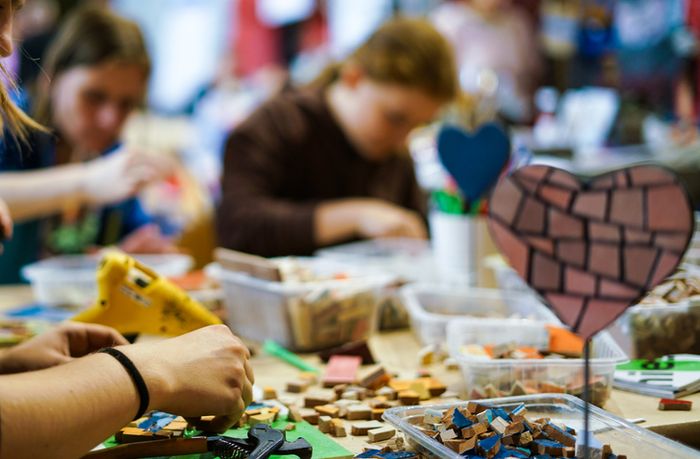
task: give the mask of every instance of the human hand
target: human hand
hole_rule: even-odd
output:
[[[252,400],[253,372],[249,362],[250,353],[243,343],[225,325],[213,325],[173,338],[159,342],[138,344],[119,349],[132,360],[146,381],[150,397],[150,409],[156,409],[187,417],[197,418],[206,415],[216,415],[215,419],[206,425],[211,432],[223,432],[238,420]]]
[[[62,364],[91,353],[105,347],[128,344],[127,340],[114,329],[102,325],[73,322],[66,322],[53,329],[39,335],[6,351],[0,359],[0,373],[15,373],[38,370]]]
[[[12,238],[12,231],[13,229],[12,222],[9,210],[5,202],[0,199],[0,253],[2,253],[2,241]]]
[[[387,202],[375,199],[363,200],[358,204],[358,219],[356,225],[356,231],[359,236],[367,238],[396,237],[401,237],[418,238],[423,239],[427,238],[427,231],[423,221],[417,212],[411,211]]]
[[[141,152],[133,150],[122,149],[112,154],[95,159],[85,164],[85,169],[82,179],[82,200],[89,205],[98,206],[118,202],[133,196],[146,186],[164,179],[173,173],[175,162],[167,156]]]
[[[172,238],[167,237],[162,234],[159,227],[154,224],[149,224],[141,227],[127,235],[119,244],[119,248],[125,252],[135,254],[153,254],[178,253],[179,251],[173,243]]]

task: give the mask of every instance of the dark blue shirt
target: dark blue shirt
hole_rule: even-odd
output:
[[[0,257],[0,284],[17,283],[23,281],[19,273],[22,267],[39,259],[44,254],[71,253],[81,252],[85,247],[97,245],[102,246],[116,243],[132,231],[152,221],[152,219],[144,210],[138,199],[132,198],[98,210],[83,216],[82,220],[86,222],[92,221],[97,223],[95,230],[89,236],[89,240],[81,240],[79,244],[72,244],[70,251],[62,250],[59,244],[50,242],[60,239],[57,235],[66,233],[58,217],[44,218],[15,224],[12,239],[4,242],[4,250]],[[25,144],[6,134],[0,142],[0,172],[36,170],[56,165],[55,137],[49,134],[33,133]],[[107,155],[115,151],[116,145],[102,154]],[[78,221],[77,226],[88,226]]]

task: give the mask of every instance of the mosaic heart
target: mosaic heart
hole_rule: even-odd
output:
[[[496,185],[490,200],[489,228],[496,244],[515,270],[538,292],[560,319],[582,337],[589,338],[609,324],[676,269],[689,243],[693,230],[693,211],[687,193],[675,175],[664,168],[648,165],[635,166],[605,174],[584,183],[564,170],[538,165],[519,169]]]
[[[496,124],[489,123],[482,126],[477,132],[472,135],[455,126],[446,126],[441,129],[437,141],[437,147],[440,161],[457,183],[464,197],[471,203],[482,197],[497,181],[501,172],[508,161],[510,156],[510,141],[508,135]]]

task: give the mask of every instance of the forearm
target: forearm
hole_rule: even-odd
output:
[[[59,212],[68,206],[81,204],[83,197],[83,177],[86,169],[83,164],[73,164],[40,170],[21,172],[8,172],[0,173],[0,198],[6,201],[13,219],[18,221],[46,216]]]
[[[358,222],[360,210],[364,202],[368,202],[368,199],[344,199],[323,202],[317,208],[314,217],[314,232],[317,245],[322,246],[330,245],[350,239],[357,236],[358,232]]]
[[[130,377],[123,367],[111,356],[104,354],[95,354],[67,364],[40,371],[0,377],[0,459],[11,458],[15,459],[40,457],[67,458],[79,457],[125,425],[134,417],[138,408],[138,394]]]

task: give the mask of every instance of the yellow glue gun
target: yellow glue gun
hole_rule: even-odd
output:
[[[222,323],[221,320],[200,304],[189,297],[187,293],[164,277],[159,275],[133,258],[123,253],[114,251],[105,254],[98,267],[97,274],[98,298],[95,305],[73,317],[74,321],[102,324],[113,327],[123,334],[135,334],[139,333],[165,335],[179,335],[209,325]]]

